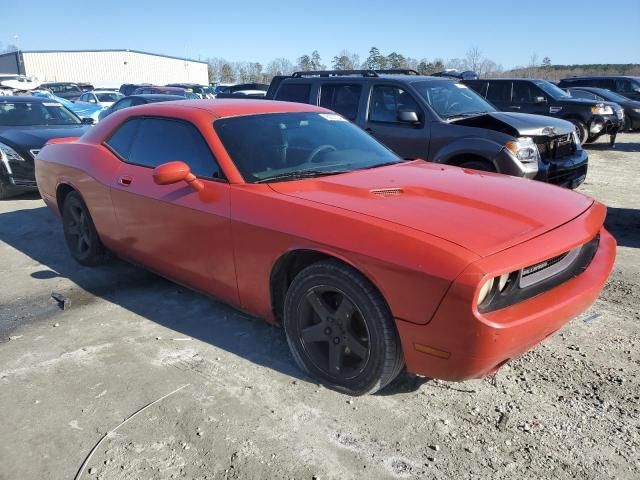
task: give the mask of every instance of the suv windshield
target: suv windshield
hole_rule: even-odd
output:
[[[214,122],[214,128],[228,153],[247,182],[275,181],[333,174],[403,162],[403,160],[383,146],[362,130],[335,113],[323,113],[307,112],[301,113],[261,114],[220,119]]]
[[[60,103],[51,101],[53,102],[17,102],[13,103],[9,102],[0,102],[0,126],[25,126],[48,125],[76,125],[81,124],[81,120]]]
[[[460,116],[461,117],[497,111],[494,107],[486,101],[475,92],[463,84],[452,81],[426,81],[422,82],[415,82],[411,84],[421,96],[440,117],[446,119]]]
[[[546,93],[551,96],[555,100],[566,98],[571,98],[571,95],[569,94],[552,83],[545,80],[537,80],[533,82]]]

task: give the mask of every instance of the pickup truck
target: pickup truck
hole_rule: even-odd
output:
[[[422,76],[411,70],[298,71],[290,76],[278,76],[273,79],[265,98],[270,99],[319,105],[334,111],[356,124],[401,156],[408,159],[422,158],[434,162],[540,180],[574,189],[585,180],[588,166],[588,154],[583,150],[572,123],[563,120],[535,115],[501,112],[471,89],[456,79]]]

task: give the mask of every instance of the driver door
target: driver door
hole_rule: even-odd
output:
[[[238,304],[238,298],[230,221],[229,187],[206,141],[195,126],[187,121],[157,117],[133,117],[119,127],[106,144],[122,161],[111,186],[112,201],[119,226],[121,248],[127,257],[167,277],[196,289],[206,292],[228,302]],[[184,182],[167,185],[156,185],[152,176],[153,168],[167,162],[177,160],[185,162],[204,185],[204,189],[198,192]]]
[[[373,85],[369,99],[369,107],[366,111],[368,112],[364,127],[366,131],[401,157],[406,159],[427,158],[429,146],[429,133],[428,124],[425,120],[425,114],[411,94],[399,86],[391,85]],[[400,121],[398,116],[401,111],[417,112],[420,122],[416,124],[408,123]]]

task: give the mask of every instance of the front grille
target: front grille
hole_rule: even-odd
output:
[[[587,174],[588,166],[586,163],[576,168],[568,169],[557,169],[552,166],[550,167],[548,175],[548,183],[561,186],[571,186],[576,181],[583,181]]]
[[[522,272],[522,278],[528,277],[544,269],[546,269],[560,262],[567,256],[569,252],[566,252],[562,254],[539,263],[528,267],[524,268]]]
[[[569,133],[537,141],[536,143],[542,160],[546,162],[563,159],[574,154],[576,150],[576,146],[573,134]]]

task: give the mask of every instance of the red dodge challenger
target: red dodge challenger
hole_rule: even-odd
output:
[[[405,366],[409,372],[455,381],[485,376],[542,341],[588,307],[597,298],[614,264],[616,242],[603,227],[606,210],[602,204],[575,192],[529,180],[433,164],[421,160],[405,161],[342,117],[325,109],[302,104],[245,100],[171,102],[134,107],[113,114],[80,138],[54,140],[42,150],[36,162],[37,182],[44,201],[61,217],[71,255],[82,265],[95,265],[108,258],[107,250],[284,328],[294,359],[302,369],[331,388],[356,395],[377,391],[393,380]]]

